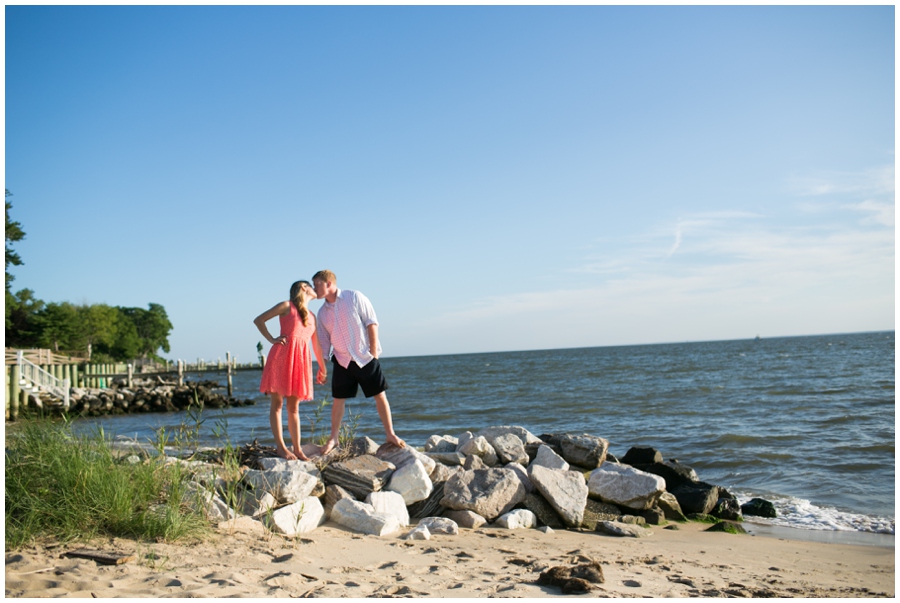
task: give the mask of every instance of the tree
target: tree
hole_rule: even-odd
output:
[[[69,302],[58,303],[52,302],[35,314],[35,323],[39,332],[37,340],[39,346],[43,348],[50,348],[57,352],[61,350],[74,350],[74,341],[79,331],[79,314],[75,307]]]
[[[150,303],[147,310],[140,308],[123,308],[122,312],[134,325],[140,340],[140,356],[145,357],[157,357],[156,353],[160,348],[167,354],[170,350],[168,335],[172,329],[172,325],[163,306],[155,303]]]
[[[26,234],[22,231],[20,223],[16,221],[11,221],[9,214],[12,204],[7,200],[5,203],[5,286],[7,293],[10,289],[10,285],[14,278],[9,272],[10,263],[15,266],[23,265],[20,256],[12,250],[11,243],[23,240]],[[13,194],[6,188],[5,195],[7,199]]]
[[[37,345],[37,341],[40,335],[40,326],[36,316],[44,306],[44,302],[34,297],[34,292],[29,289],[22,289],[13,295],[6,290],[6,340],[5,345],[9,347],[33,347]]]
[[[115,344],[115,338],[117,326],[118,310],[105,304],[86,305],[76,306],[76,311],[78,315],[80,328],[73,341],[75,345],[74,349],[85,350],[89,349],[102,355],[110,355],[111,349]]]

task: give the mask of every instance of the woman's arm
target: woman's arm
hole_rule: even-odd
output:
[[[327,370],[321,345],[318,338],[318,333],[314,331],[311,338],[315,355],[317,360],[318,368],[316,380],[317,384],[322,385],[326,382],[327,376]],[[313,313],[310,312],[309,316],[313,321],[313,325],[317,328],[316,319]]]
[[[290,305],[290,301],[283,301],[255,318],[253,322],[266,340],[272,345],[279,344],[284,344],[286,337],[280,334],[278,338],[273,338],[269,332],[265,323],[274,317],[282,315],[289,311]]]

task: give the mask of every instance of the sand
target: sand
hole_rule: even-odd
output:
[[[460,531],[459,536],[433,535],[429,541],[403,541],[400,534],[382,537],[354,534],[330,522],[312,532],[292,540],[265,533],[219,532],[205,542],[184,544],[142,543],[118,538],[75,544],[42,544],[6,553],[6,597],[300,597],[357,598],[380,596],[439,597],[563,597],[559,588],[535,584],[543,569],[598,560],[606,580],[581,597],[894,597],[894,547],[813,542],[775,537],[706,532],[703,524],[678,524],[677,531],[653,526],[651,535],[642,539],[610,537],[596,533],[558,530],[548,534],[535,530],[510,530],[489,527]],[[133,554],[134,560],[118,565],[103,565],[88,559],[66,557],[65,553],[88,547],[102,551]]]

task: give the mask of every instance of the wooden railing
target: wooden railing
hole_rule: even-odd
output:
[[[70,383],[69,379],[60,379],[28,360],[24,356],[24,351],[20,350],[17,355],[16,363],[18,368],[19,384],[28,387],[35,388],[46,391],[58,397],[62,400],[64,409],[68,410],[70,398]]]
[[[81,364],[87,361],[87,353],[77,352],[68,352],[64,354],[47,349],[25,349],[21,350],[5,348],[5,361],[6,365],[12,365],[17,363],[17,353],[22,352],[25,359],[36,365],[52,365]]]

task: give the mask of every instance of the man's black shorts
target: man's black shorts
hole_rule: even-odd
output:
[[[374,359],[363,367],[359,367],[356,362],[351,361],[347,368],[341,367],[336,358],[332,358],[333,362],[332,383],[332,397],[340,399],[355,398],[360,385],[366,398],[369,398],[387,390],[388,385],[383,375],[378,359]]]

